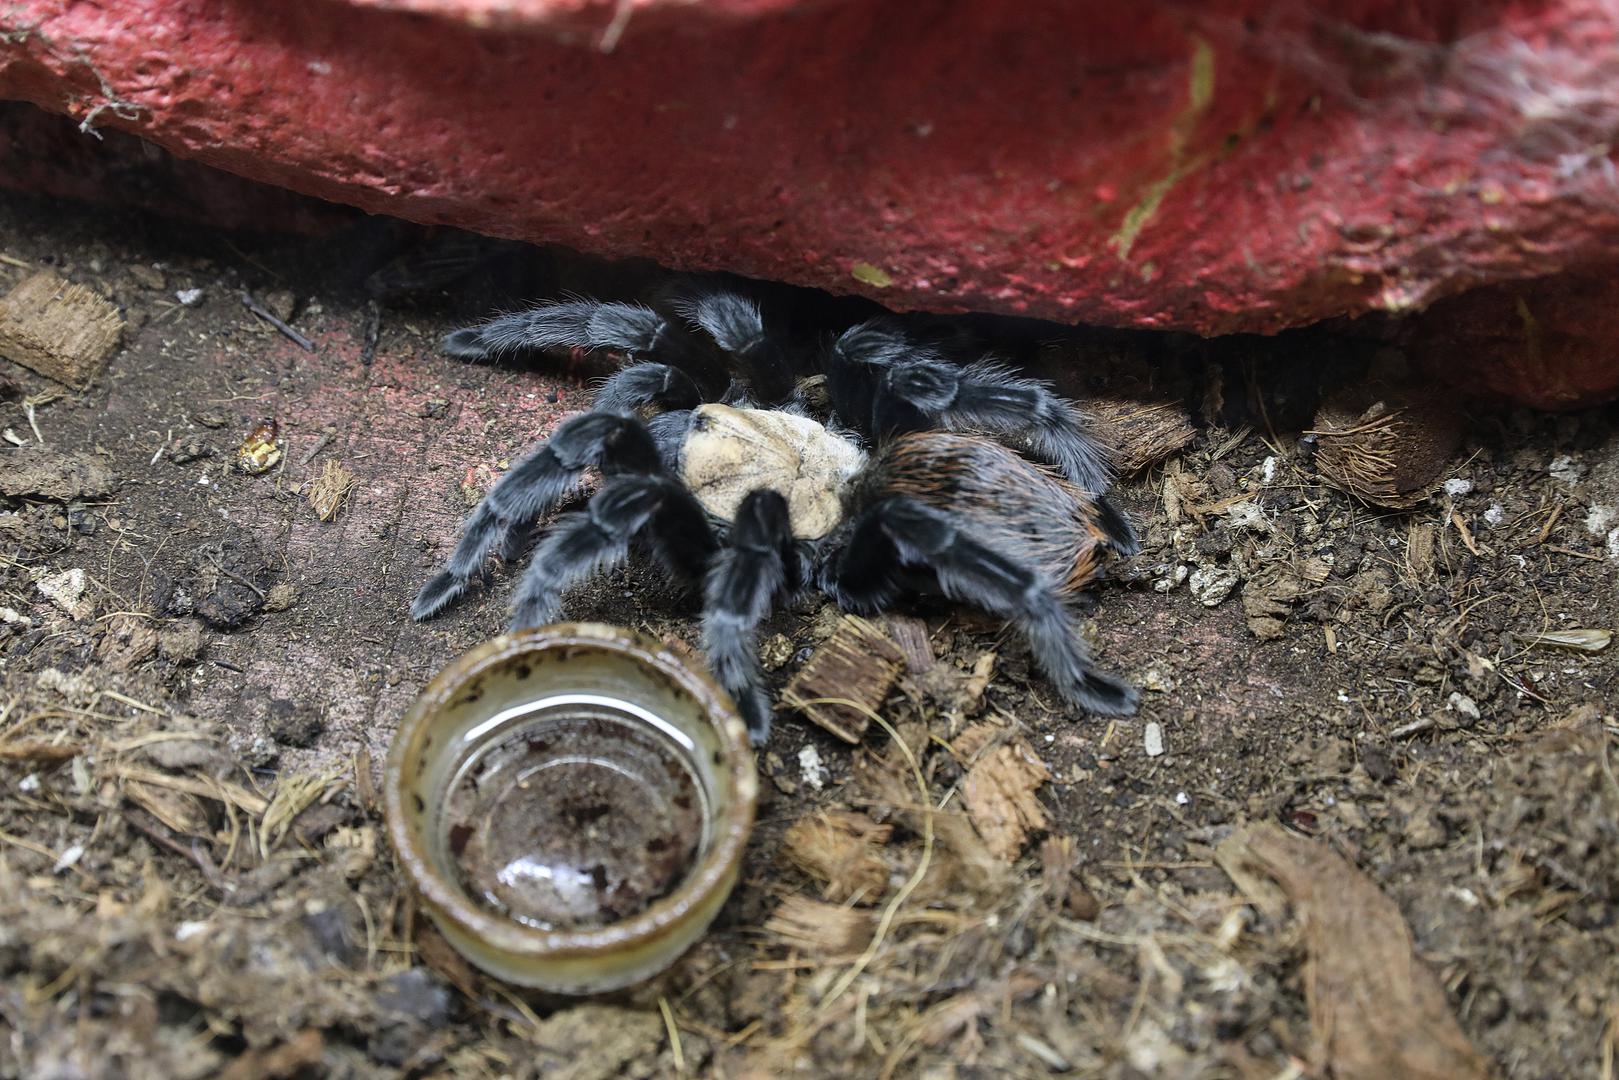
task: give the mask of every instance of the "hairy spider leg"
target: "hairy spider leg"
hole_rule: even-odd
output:
[[[1093,713],[1108,715],[1132,714],[1137,707],[1138,691],[1123,680],[1095,669],[1072,616],[1052,584],[1037,571],[999,553],[967,534],[949,514],[907,497],[889,497],[871,505],[856,520],[843,550],[828,564],[825,585],[831,595],[857,610],[880,611],[892,602],[901,565],[921,565],[933,571],[944,594],[1013,621],[1027,637],[1039,667],[1066,700]]]
[[[606,413],[585,413],[560,424],[553,437],[511,467],[489,491],[465,523],[460,541],[444,568],[421,588],[410,609],[413,619],[429,619],[462,594],[481,569],[489,551],[499,546],[505,555],[514,554],[514,530],[518,532],[578,487],[587,468],[597,466],[605,473],[659,473],[663,463],[653,434],[637,419]]]
[[[653,405],[665,410],[690,410],[703,403],[702,395],[696,383],[690,376],[676,368],[661,363],[643,362],[629,365],[603,381],[596,390],[592,403],[592,411],[627,415],[644,406]]]
[[[737,703],[755,746],[764,744],[771,727],[771,703],[763,685],[756,639],[757,627],[780,598],[801,588],[806,576],[805,562],[793,537],[786,499],[777,491],[762,489],[750,492],[741,503],[725,544],[721,546],[710,568],[705,587],[703,626],[704,647],[716,678]]]
[[[640,536],[649,542],[654,556],[669,570],[697,581],[718,548],[703,508],[679,481],[666,475],[624,475],[606,481],[584,509],[567,515],[545,536],[523,578],[514,602],[510,629],[517,630],[554,621],[560,611],[563,592],[578,581],[626,561],[631,542]]]
[[[582,348],[589,350],[613,350],[627,354],[633,360],[653,359],[686,372],[690,378],[716,392],[724,388],[729,377],[724,364],[689,331],[653,308],[638,304],[577,299],[546,303],[451,332],[441,345],[447,355],[470,360],[484,360],[522,349]]]
[[[957,366],[930,348],[909,348],[902,331],[880,321],[853,327],[838,339],[828,377],[835,407],[854,410],[849,419],[877,438],[917,430],[980,431],[1025,438],[1033,455],[1055,467],[1071,482],[1090,495],[1102,495],[1111,485],[1111,471],[1104,451],[1085,433],[1086,417],[1073,403],[1053,393],[1048,382],[1018,376],[1002,365],[984,360]],[[1121,553],[1128,555],[1139,551],[1139,540],[1116,510],[1112,515]],[[857,384],[865,368],[875,384],[861,389]]]
[[[716,290],[679,296],[671,303],[676,311],[708,334],[718,346],[738,362],[756,400],[765,405],[778,404],[789,397],[796,383],[795,372],[786,353],[774,337],[767,333],[759,305],[751,298],[730,291]]]

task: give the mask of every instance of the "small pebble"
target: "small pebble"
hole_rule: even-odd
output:
[[[800,770],[806,783],[816,790],[823,790],[827,777],[827,770],[817,747],[813,744],[804,746],[799,752],[798,759]]]
[[[1229,597],[1240,581],[1238,571],[1228,566],[1202,566],[1190,574],[1190,592],[1204,605],[1210,607],[1217,606]]]
[[[1148,722],[1145,727],[1143,735],[1143,741],[1146,754],[1150,757],[1162,756],[1165,751],[1161,725],[1157,722]]]
[[[1447,708],[1468,719],[1477,720],[1482,716],[1480,710],[1474,699],[1458,692],[1452,692],[1449,696],[1447,703]]]

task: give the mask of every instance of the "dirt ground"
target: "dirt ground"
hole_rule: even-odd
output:
[[[1077,394],[1121,383],[1188,401],[1199,428],[1188,446],[1120,484],[1146,548],[1086,597],[1087,630],[1104,665],[1146,688],[1139,716],[1113,721],[1071,715],[1055,702],[1018,637],[986,618],[933,604],[889,626],[905,643],[903,670],[858,748],[783,710],[760,762],[769,781],[742,883],[707,940],[655,984],[583,1004],[483,980],[447,949],[394,877],[374,790],[398,718],[434,670],[503,626],[510,572],[424,626],[408,620],[408,600],[448,551],[462,516],[508,461],[589,400],[577,360],[474,367],[437,355],[443,332],[508,301],[481,275],[374,304],[356,283],[391,253],[354,238],[255,238],[14,196],[0,196],[0,294],[41,268],[89,286],[123,311],[124,343],[89,390],[75,393],[12,364],[0,367],[17,389],[0,408],[0,1030],[0,1077],[543,1076],[1241,1077],[1613,1077],[1619,1037],[1618,651],[1593,632],[1619,630],[1619,434],[1613,409],[1560,417],[1475,407],[1431,494],[1404,511],[1371,507],[1322,480],[1296,399],[1339,354],[1390,361],[1391,344],[1317,335],[1221,345],[1114,334],[1045,349],[1044,365]],[[638,566],[579,592],[568,613],[695,641],[691,606]],[[765,655],[778,691],[839,624],[813,597],[771,621]],[[238,448],[257,424],[274,420],[280,460],[259,476],[237,467]],[[588,287],[594,270],[547,267],[507,288]],[[244,307],[244,290],[310,340],[307,351]]]

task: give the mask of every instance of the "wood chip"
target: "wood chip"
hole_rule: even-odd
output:
[[[822,884],[823,898],[836,903],[853,899],[867,904],[876,902],[886,890],[891,874],[881,851],[891,835],[891,826],[880,825],[858,811],[824,810],[800,820],[786,833],[782,850],[795,865]]]
[[[319,519],[324,522],[333,520],[355,484],[355,476],[334,459],[327,459],[318,477],[309,487],[308,498]]]
[[[843,615],[836,629],[787,684],[781,698],[819,726],[853,745],[861,741],[871,721],[862,709],[848,705],[824,703],[829,699],[848,700],[874,713],[879,712],[906,659],[898,645],[880,628],[860,617]]]
[[[1181,450],[1195,438],[1196,431],[1183,405],[1177,401],[1098,397],[1080,399],[1079,404],[1092,419],[1096,439],[1108,448],[1117,474],[1127,477],[1139,472]]]
[[[1304,979],[1313,1037],[1311,1072],[1341,1080],[1378,1080],[1394,1076],[1421,1080],[1483,1080],[1488,1074],[1485,1061],[1464,1035],[1449,1010],[1442,986],[1414,955],[1410,932],[1397,906],[1369,878],[1323,844],[1290,835],[1274,825],[1258,825],[1236,833],[1218,846],[1215,859],[1239,885],[1267,915],[1278,911],[1279,898],[1266,880],[1274,878],[1304,924],[1307,944]]]
[[[48,270],[26,277],[0,301],[0,355],[75,389],[85,389],[101,371],[118,345],[124,323],[116,307],[89,289],[67,281]]]
[[[323,1063],[325,1047],[321,1030],[310,1027],[285,1042],[273,1047],[249,1049],[236,1058],[218,1074],[219,1080],[279,1080],[305,1074],[306,1070],[313,1070]]]
[[[798,894],[786,896],[765,924],[764,931],[777,937],[788,947],[814,955],[842,955],[858,953],[871,941],[874,923],[870,913],[843,905],[823,902]]]
[[[963,801],[973,824],[991,852],[1007,862],[1017,858],[1033,833],[1046,829],[1046,816],[1034,793],[1052,777],[1045,765],[1021,737],[988,751],[970,768],[962,786]]]
[[[927,626],[924,620],[913,616],[890,616],[884,618],[884,626],[889,637],[898,647],[903,655],[906,673],[914,675],[922,673],[932,668],[936,661]]]

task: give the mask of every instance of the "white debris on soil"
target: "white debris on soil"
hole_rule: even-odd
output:
[[[1227,598],[1239,583],[1240,577],[1236,569],[1229,566],[1200,566],[1190,574],[1190,592],[1204,605],[1210,607],[1217,606]]]
[[[76,865],[84,855],[86,849],[82,843],[75,843],[65,850],[57,860],[53,867],[52,874],[59,874]]]
[[[1261,468],[1261,479],[1263,483],[1268,485],[1274,481],[1277,472],[1278,460],[1274,455],[1269,455],[1264,458]]]
[[[1446,495],[1452,497],[1459,497],[1470,493],[1474,488],[1474,483],[1470,479],[1462,478],[1452,478],[1446,480],[1443,485],[1443,489]]]
[[[1143,743],[1146,754],[1150,757],[1162,756],[1165,751],[1162,728],[1158,722],[1150,722],[1145,725],[1143,736]]]
[[[1587,514],[1585,520],[1585,527],[1590,536],[1597,537],[1602,537],[1609,533],[1615,526],[1619,526],[1619,509],[1611,505],[1593,505]]]
[[[812,744],[803,747],[798,753],[798,763],[805,782],[811,787],[818,791],[824,788],[828,775],[827,769],[816,746]]]
[[[1500,502],[1492,503],[1483,516],[1484,523],[1492,527],[1498,527],[1504,519],[1505,513],[1505,508]]]
[[[1472,697],[1453,691],[1449,696],[1447,703],[1447,709],[1471,720],[1477,720],[1481,718],[1481,712],[1476,702]]]
[[[196,287],[177,290],[175,296],[179,303],[188,308],[200,305],[205,295],[203,289]]]
[[[1271,523],[1263,508],[1255,502],[1245,500],[1226,508],[1225,515],[1231,528],[1235,530],[1247,529],[1257,533],[1268,534],[1271,530]]]
[[[1172,591],[1187,580],[1190,570],[1187,564],[1179,563],[1169,567],[1165,567],[1164,573],[1154,584],[1154,591],[1162,593],[1167,593]]]
[[[1565,454],[1554,459],[1548,466],[1548,472],[1554,478],[1564,483],[1572,485],[1580,483],[1585,468],[1571,456]]]
[[[89,605],[85,602],[86,574],[82,568],[75,568],[37,577],[35,583],[40,592],[76,619],[83,619],[88,613]]]

